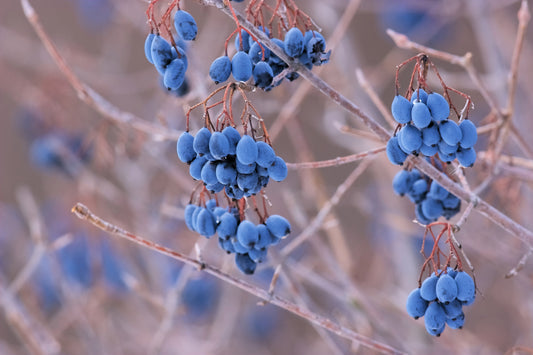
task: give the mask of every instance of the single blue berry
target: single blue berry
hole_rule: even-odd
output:
[[[270,215],[265,222],[267,228],[271,234],[278,238],[281,238],[287,235],[291,232],[291,228],[290,224],[287,219],[281,216],[277,215]]]
[[[392,136],[389,140],[387,144],[386,149],[387,156],[390,162],[397,165],[403,165],[403,163],[407,157],[407,154],[400,148],[397,136]]]
[[[194,138],[193,145],[193,147],[196,153],[201,155],[204,154],[210,154],[209,143],[211,136],[211,132],[205,127],[204,127],[199,130]]]
[[[274,76],[272,69],[268,63],[263,61],[259,61],[255,66],[253,70],[253,75],[254,81],[256,86],[263,89],[271,85]]]
[[[417,128],[422,129],[428,127],[432,121],[432,117],[427,105],[420,101],[416,101],[413,103],[413,107],[411,111],[411,116],[413,123]]]
[[[227,56],[222,56],[215,59],[212,63],[210,67],[209,73],[210,77],[216,84],[224,82],[228,79],[231,74],[232,70],[232,66],[230,58]]]
[[[223,133],[219,132],[214,132],[211,136],[209,142],[209,149],[210,153],[215,159],[220,160],[226,157],[229,153],[230,148],[230,144],[227,138]]]
[[[183,132],[178,139],[177,144],[177,154],[179,159],[183,162],[189,164],[196,158],[196,153],[193,147],[194,138],[191,134],[187,132]]]
[[[478,136],[476,127],[473,122],[465,118],[459,125],[460,128],[462,133],[462,137],[459,143],[462,148],[472,148],[475,144],[477,141]]]
[[[197,30],[197,25],[195,20],[191,14],[183,10],[178,10],[175,14],[174,21],[174,25],[179,36],[187,41],[193,40],[196,38],[198,29]]]
[[[391,105],[391,111],[394,118],[398,123],[403,124],[409,123],[411,120],[411,112],[413,105],[411,102],[404,97],[400,95],[396,95]]]
[[[252,75],[253,65],[250,57],[247,53],[243,51],[239,51],[233,56],[232,61],[232,72],[233,76],[236,80],[246,82]]]
[[[467,167],[472,167],[474,164],[476,160],[476,153],[474,149],[475,148],[468,148],[466,149],[460,149],[458,150],[456,155],[457,159],[462,166]]]
[[[244,164],[251,164],[255,162],[257,158],[258,154],[258,150],[257,145],[255,141],[252,137],[248,135],[244,135],[240,140],[237,145],[236,150],[236,156],[239,161]]]
[[[243,254],[237,253],[235,257],[235,262],[240,271],[246,274],[250,275],[254,273],[256,268],[256,264],[250,257],[247,253]]]
[[[454,121],[450,120],[444,120],[439,123],[439,130],[442,140],[449,145],[454,146],[458,144],[462,138],[462,134],[461,130],[458,125]]]
[[[144,49],[146,58],[151,64],[155,64],[153,62],[152,55],[151,46],[152,48],[152,43],[155,37],[156,37],[153,33],[149,33],[145,41]]]
[[[417,288],[410,293],[407,299],[406,305],[407,313],[412,317],[416,319],[420,317],[424,316],[425,313],[428,306],[428,301],[424,300],[420,295],[420,290],[421,289]]]
[[[434,120],[439,121],[446,120],[450,113],[450,108],[449,104],[443,96],[437,93],[432,93],[427,96],[427,106],[429,109]]]
[[[269,175],[273,180],[278,182],[283,181],[286,177],[288,173],[288,170],[285,162],[281,157],[277,156],[276,157],[274,161],[271,166],[268,167],[268,171]]]
[[[297,28],[293,26],[285,35],[284,42],[284,46],[285,52],[288,56],[293,57],[297,57],[301,55],[304,49],[304,36],[301,31]]]

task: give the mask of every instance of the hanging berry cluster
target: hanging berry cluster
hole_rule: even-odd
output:
[[[472,167],[476,159],[476,153],[473,147],[477,140],[477,133],[475,125],[468,118],[471,101],[469,96],[444,84],[436,67],[424,53],[410,59],[399,65],[396,72],[396,95],[390,107],[394,118],[399,124],[394,135],[387,144],[387,154],[390,161],[394,164],[402,165],[409,154],[420,154],[427,157],[437,156],[442,162],[451,162],[457,158],[458,162],[465,167]],[[398,94],[399,90],[399,70],[411,61],[416,61],[405,97]],[[427,70],[432,68],[442,84],[444,96],[436,92],[431,92],[426,81]],[[451,101],[449,94],[450,90],[467,99],[464,109],[460,114]],[[450,117],[450,106],[459,121],[459,125]],[[415,77],[417,82],[416,89],[414,85]]]
[[[236,264],[243,273],[253,274],[257,263],[262,262],[266,256],[268,246],[276,244],[290,232],[290,224],[285,218],[277,215],[268,216],[266,198],[263,190],[268,184],[269,180],[282,181],[287,175],[287,167],[283,159],[277,155],[272,147],[264,122],[255,108],[248,98],[242,86],[234,83],[229,83],[216,90],[202,102],[192,107],[186,115],[186,130],[179,138],[177,144],[177,153],[180,160],[189,165],[189,171],[192,178],[200,181],[201,192],[194,192],[191,201],[185,210],[185,218],[188,228],[208,238],[218,232],[220,247],[228,253],[236,253]],[[204,126],[194,135],[189,132],[189,123],[191,111],[203,106]],[[244,107],[237,125],[233,115],[233,101],[235,90],[243,97]],[[257,225],[246,219],[246,198],[250,198],[259,221]],[[212,123],[210,111],[220,107],[220,112]],[[222,193],[222,200],[226,199],[226,207],[220,206],[216,193]],[[223,99],[211,104],[211,99],[223,91]],[[259,211],[256,194],[262,199],[263,213]],[[215,195],[215,199],[211,199],[211,194]],[[239,125],[243,134],[238,131]]]
[[[288,56],[310,69],[314,66],[319,66],[329,61],[330,51],[326,53],[326,43],[324,38],[319,32],[311,30],[313,26],[309,17],[298,8],[292,0],[277,0],[274,8],[264,1],[250,1],[246,9],[247,19],[269,38]],[[250,32],[241,25],[233,10],[232,5],[227,3],[234,16],[236,28],[226,40],[224,55],[215,59],[210,67],[209,75],[216,84],[227,81],[231,74],[235,80],[245,82],[252,78],[255,86],[267,91],[281,84],[286,77],[291,82],[299,77],[298,73],[288,69],[288,64],[271,51]],[[236,52],[231,59],[228,55],[228,44],[234,35]],[[269,21],[264,20],[270,14]],[[280,12],[283,5],[284,13]],[[304,28],[303,32],[298,26]],[[277,30],[273,31],[275,25]]]
[[[431,235],[434,244],[431,254],[427,257],[423,266],[419,280],[419,287],[413,290],[407,298],[406,307],[408,314],[416,319],[424,316],[425,326],[428,333],[434,336],[440,336],[447,324],[451,329],[462,329],[465,319],[462,306],[469,306],[475,301],[476,291],[475,282],[469,274],[463,271],[461,260],[453,243],[452,234],[453,225],[447,223],[436,222],[427,226],[425,231],[424,240],[421,252],[423,253],[426,236]],[[449,248],[449,252],[445,253],[439,246],[439,242],[445,237],[445,243]],[[436,237],[432,229],[436,226],[444,226]],[[431,274],[422,281],[422,276],[427,268]],[[456,262],[455,268],[450,266],[453,258]],[[445,262],[441,265],[441,257],[445,258]]]

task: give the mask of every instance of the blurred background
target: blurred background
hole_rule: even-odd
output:
[[[276,265],[276,254],[308,225],[358,164],[320,169],[291,170],[285,182],[269,184],[270,213],[284,215],[292,222],[292,234],[272,251],[253,276],[245,276],[235,268],[233,258],[219,250],[216,240],[208,240],[186,229],[182,214],[195,184],[175,153],[175,141],[158,139],[105,117],[79,99],[27,21],[18,1],[3,2],[0,20],[0,280],[2,315],[0,319],[0,354],[374,354],[372,350],[349,342],[273,305],[258,305],[259,299],[217,279],[158,254],[110,236],[77,219],[69,210],[79,201],[99,215],[129,231],[193,257],[197,243],[206,262],[267,290]],[[457,236],[474,267],[479,297],[467,310],[464,330],[447,329],[438,339],[425,333],[423,320],[413,321],[405,311],[405,298],[417,284],[423,259],[419,252],[424,229],[413,222],[414,204],[394,194],[390,182],[400,167],[392,166],[383,153],[365,169],[309,240],[298,247],[285,262],[275,293],[368,337],[412,354],[500,354],[519,346],[533,353],[533,266],[530,261],[513,279],[504,277],[519,261],[529,247],[474,211]],[[495,102],[504,107],[507,97],[507,76],[516,35],[519,0],[421,0],[323,1],[312,0],[296,2],[319,25],[332,53],[330,62],[315,73],[381,123],[388,125],[355,75],[358,68],[387,108],[393,98],[395,66],[418,53],[397,48],[385,32],[389,27],[424,45],[459,55],[472,52],[474,64]],[[143,46],[149,30],[145,14],[147,2],[135,0],[35,0],[31,1],[45,30],[76,75],[116,107],[151,122],[177,130],[184,130],[186,108],[204,99],[216,87],[207,76],[210,63],[223,53],[224,41],[236,26],[232,20],[215,8],[207,8],[192,0],[182,0],[182,7],[194,15],[199,27],[197,40],[187,45],[189,90],[171,94],[161,87],[158,74],[144,57]],[[377,148],[384,144],[358,132],[366,129],[356,119],[313,88],[304,94],[306,81],[301,78],[265,92],[258,90],[248,95],[270,128],[277,132],[273,147],[288,162],[319,161]],[[531,231],[533,211],[531,157],[510,137],[502,153],[526,159],[525,169],[497,173],[480,196]],[[513,120],[531,152],[533,49],[529,27],[522,54]],[[435,59],[445,83],[470,95],[475,105],[470,117],[479,127],[494,119],[489,106],[463,68]],[[474,188],[488,176],[491,167],[481,159],[465,174]],[[193,111],[190,130],[195,131],[203,124],[201,114]],[[489,144],[488,135],[481,135],[476,147],[482,153]],[[409,77],[408,69],[400,78],[404,89]],[[438,80],[430,76],[429,85],[438,89]],[[234,6],[243,11],[247,1]]]

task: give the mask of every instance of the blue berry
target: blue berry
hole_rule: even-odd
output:
[[[254,247],[254,248],[259,249],[265,248],[269,246],[271,243],[273,238],[277,238],[273,236],[272,236],[265,224],[260,224],[256,226],[258,233],[259,237],[258,241]]]
[[[416,319],[420,317],[424,316],[425,313],[428,306],[428,301],[424,300],[420,295],[420,290],[421,289],[417,288],[410,293],[407,299],[406,305],[407,313],[412,317]]]
[[[256,263],[251,259],[247,253],[243,254],[237,253],[235,257],[235,262],[240,271],[246,274],[250,275],[254,273],[256,268]]]
[[[454,121],[450,120],[445,120],[439,123],[439,130],[442,140],[449,145],[453,146],[458,144],[462,138],[462,133],[459,127]]]
[[[275,160],[276,156],[276,155],[272,147],[268,144],[264,142],[260,141],[258,141],[257,143],[256,141],[258,151],[258,155],[256,161],[257,165],[264,168],[267,168],[273,164]]]
[[[228,154],[233,155],[235,155],[236,151],[236,147],[241,138],[241,135],[234,127],[228,126],[221,131],[225,135],[228,140],[229,144],[229,150]]]
[[[267,28],[263,28],[263,26],[258,26],[257,29],[262,32],[268,37],[270,37],[270,30]],[[249,43],[250,48],[251,47],[255,41],[254,40],[251,35],[248,39]]]
[[[261,46],[258,42],[254,42],[251,46],[249,51],[248,53],[251,60],[253,64],[256,64],[262,61],[268,61],[270,56],[270,51],[266,46],[262,45]]]
[[[427,103],[428,94],[422,89],[417,89],[412,93],[411,102],[421,102],[425,104]]]
[[[462,148],[472,148],[475,144],[477,141],[478,136],[477,134],[477,130],[473,122],[465,118],[459,125],[460,128],[462,133],[462,137],[459,143]]]
[[[432,301],[436,299],[437,297],[436,289],[436,285],[439,279],[436,275],[431,275],[431,276],[425,279],[422,284],[420,288],[420,296],[427,301]]]
[[[455,329],[460,329],[463,327],[465,318],[464,313],[462,313],[460,314],[454,318],[450,318],[446,319],[446,323],[450,328]]]
[[[399,134],[400,145],[407,149],[406,153],[412,153],[418,151],[422,144],[422,134],[420,130],[411,124],[406,124],[401,130]]]
[[[251,45],[250,44],[249,39],[250,41],[250,35],[245,30],[241,29],[241,31],[239,35],[238,33],[235,39],[235,47],[237,51],[243,51],[248,53]],[[241,41],[240,39],[242,35],[242,48],[241,45]]]
[[[231,237],[236,235],[238,222],[234,215],[226,211],[219,219],[219,223],[216,230],[220,238],[227,240]]]
[[[202,207],[202,211],[198,214],[197,218],[196,227],[196,231],[200,234],[208,238],[215,234],[216,230],[216,222],[213,213]]]
[[[232,61],[232,73],[234,78],[239,81],[247,81],[252,75],[252,61],[247,53],[243,51],[239,51],[233,56]]]
[[[301,31],[297,27],[293,27],[285,34],[284,45],[285,53],[289,56],[294,58],[299,56],[303,53],[304,47],[304,36]]]
[[[443,308],[446,314],[447,318],[455,318],[462,314],[462,308],[463,304],[457,299],[455,299],[455,300],[446,305],[443,305]]]
[[[273,180],[278,182],[283,181],[286,177],[288,173],[288,170],[285,162],[281,157],[277,156],[276,157],[274,161],[271,166],[268,167],[268,171],[269,175]]]
[[[466,273],[467,272],[459,271],[455,277],[455,281],[457,285],[457,299],[461,301],[466,301],[470,300],[475,297],[475,284],[471,276]]]
[[[231,237],[230,240],[234,249],[236,253],[245,254],[251,249],[246,246],[242,245],[238,240],[236,236],[235,237]]]
[[[428,126],[432,121],[432,117],[430,112],[428,108],[424,103],[419,101],[415,101],[412,108],[411,112],[411,116],[413,123],[417,128],[422,129]]]
[[[165,86],[169,90],[175,90],[179,88],[183,84],[185,77],[185,73],[186,69],[183,59],[176,58],[171,61],[166,68],[163,81]]]
[[[184,219],[189,230],[194,231],[195,231],[194,227],[193,226],[193,215],[196,210],[198,207],[198,206],[190,204],[188,204],[185,209],[184,212]]]
[[[216,176],[219,183],[226,185],[232,184],[236,181],[237,177],[237,172],[234,167],[232,163],[225,161],[227,162],[221,162],[217,164],[216,171]]]
[[[419,150],[419,152],[423,155],[427,157],[431,157],[435,155],[438,151],[438,147],[437,145],[429,146],[423,143]]]
[[[315,31],[307,31],[304,37],[305,50],[313,66],[314,65],[319,66],[328,62],[330,57],[331,51],[325,52],[326,45],[324,37],[319,33]]]
[[[281,216],[277,215],[270,215],[265,222],[267,228],[272,235],[278,238],[281,238],[287,235],[291,232],[291,228],[290,224],[287,219]]]
[[[237,185],[247,196],[252,193],[250,191],[254,189],[257,186],[259,177],[258,177],[257,173],[254,172],[250,174],[238,174],[237,179]]]
[[[209,149],[210,153],[215,159],[220,160],[226,157],[229,153],[230,148],[230,144],[227,138],[223,133],[219,132],[214,132],[211,136],[209,142]]]
[[[446,315],[441,305],[437,302],[432,302],[434,303],[429,304],[424,316],[425,325],[427,332],[431,335],[435,336],[439,336],[444,330],[446,322]]]
[[[433,122],[431,122],[426,128],[422,129],[422,135],[423,143],[429,146],[433,146],[439,143],[440,139],[441,139],[440,134],[438,129],[438,125]]]
[[[236,237],[240,244],[250,249],[254,247],[259,240],[259,236],[258,231],[255,225],[251,221],[244,220],[238,225],[237,230]]]
[[[466,149],[460,149],[458,150],[456,155],[457,159],[462,166],[467,167],[472,167],[474,164],[476,160],[476,153],[474,149],[475,148],[468,148]]]
[[[407,193],[410,189],[413,183],[410,172],[409,172],[405,170],[400,170],[395,176],[392,183],[393,189],[395,193],[401,196],[402,196]]]
[[[146,58],[151,64],[155,64],[153,62],[151,49],[153,40],[156,36],[152,33],[149,33],[145,41],[144,49]]]
[[[411,188],[408,193],[408,195],[413,202],[417,203],[421,202],[424,198],[426,194],[428,186],[427,183],[428,182],[424,179],[420,179],[416,181],[415,181],[411,187]]]
[[[457,152],[458,147],[457,143],[456,145],[450,145],[445,142],[443,140],[438,143],[438,150],[444,154],[453,154]]]
[[[441,121],[447,119],[450,113],[450,108],[449,104],[443,96],[437,93],[432,93],[427,96],[427,106],[429,109],[433,118],[437,121]]]
[[[246,164],[251,164],[255,162],[257,158],[258,154],[258,150],[257,145],[255,141],[252,137],[248,135],[244,135],[240,140],[237,145],[236,150],[236,154],[237,158],[241,163]]]
[[[179,36],[187,41],[194,40],[197,34],[197,25],[195,20],[191,14],[183,10],[178,10],[175,14],[174,21],[174,25]]]
[[[187,132],[183,132],[178,139],[177,144],[177,154],[180,160],[185,163],[190,164],[196,157],[196,152],[194,151],[193,144],[194,138],[191,134]]]
[[[194,138],[193,145],[193,147],[196,153],[201,155],[210,153],[209,147],[209,143],[211,136],[211,132],[206,128],[204,127],[199,130]]]
[[[449,192],[438,183],[436,181],[432,181],[431,184],[427,197],[429,197],[433,199],[441,201],[445,199],[449,194]]]
[[[248,254],[253,261],[257,263],[259,263],[263,262],[266,258],[267,254],[267,250],[266,248],[258,249],[254,248],[249,251]]]
[[[430,198],[425,198],[421,203],[421,208],[424,216],[425,216],[429,219],[438,219],[442,214],[444,209],[442,204],[441,201]]]
[[[439,159],[446,163],[452,162],[456,157],[456,153],[448,154],[444,153],[439,150],[438,153],[438,155]]]
[[[419,222],[424,225],[427,225],[433,222],[435,220],[430,219],[424,215],[423,210],[422,212],[422,207],[421,203],[417,203],[415,207],[415,216],[418,221]]]
[[[191,163],[189,169],[189,174],[196,180],[201,180],[201,172],[204,166],[207,162],[208,161],[206,157],[204,156],[200,156],[202,157],[196,157]]]
[[[226,251],[227,254],[235,253],[236,252],[230,239],[225,240],[225,239],[218,237],[219,246],[222,250]]]
[[[413,105],[411,102],[404,97],[400,95],[396,95],[391,105],[391,111],[394,118],[398,123],[403,124],[409,123],[411,120],[411,112]]]
[[[152,41],[151,52],[151,57],[154,65],[160,74],[164,75],[167,67],[174,58],[171,45],[162,37],[160,35],[156,35]]]
[[[238,159],[235,160],[236,164],[236,169],[239,174],[249,174],[253,173],[256,169],[256,163],[254,162],[250,164],[245,164],[241,163]]]
[[[218,183],[219,182],[217,178],[216,173],[217,163],[209,161],[205,164],[204,165],[201,171],[201,180],[203,180],[205,184],[209,185],[213,185]]]
[[[387,144],[386,149],[387,156],[390,162],[394,164],[401,165],[402,165],[406,158],[407,158],[407,154],[400,148],[397,136],[392,136],[389,140]]]
[[[446,304],[453,301],[457,296],[457,284],[455,280],[451,276],[447,274],[442,274],[439,278],[436,285],[436,292],[438,300],[442,303]]]
[[[274,76],[272,69],[268,63],[263,61],[259,61],[255,66],[253,70],[253,75],[254,81],[256,86],[263,89],[271,85]]]
[[[211,79],[217,84],[223,82],[227,80],[231,74],[232,70],[232,66],[230,58],[227,56],[223,56],[216,58],[213,62],[210,67],[209,74]]]

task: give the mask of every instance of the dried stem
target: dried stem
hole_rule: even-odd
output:
[[[199,262],[199,261],[133,234],[102,219],[90,211],[87,207],[78,202],[71,210],[79,218],[89,222],[100,229],[115,236],[125,239],[149,249],[195,267],[208,273],[236,287],[260,298],[270,303],[286,310],[312,323],[320,326],[342,337],[353,341],[358,342],[367,347],[383,353],[394,354],[404,354],[404,352],[386,345],[355,332],[315,313],[302,309],[295,304],[279,296],[269,294],[267,290],[262,289],[243,280],[234,277],[208,264]]]
[[[322,161],[309,162],[295,163],[286,163],[287,167],[292,170],[304,169],[309,168],[322,168],[329,167],[338,166],[355,162],[366,158],[371,157],[385,151],[386,147],[380,147],[360,153],[350,155]]]

